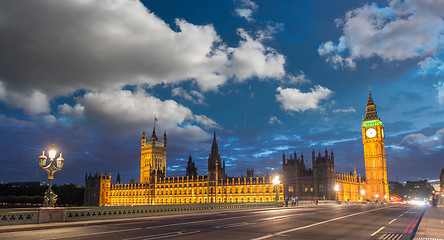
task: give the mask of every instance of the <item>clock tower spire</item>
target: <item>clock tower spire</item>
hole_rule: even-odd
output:
[[[370,89],[369,92],[369,96],[366,108],[366,114],[361,127],[362,129],[362,135],[364,151],[367,191],[366,198],[373,200],[383,201],[387,201],[389,197],[389,191],[387,177],[387,172],[385,150],[385,145],[384,126],[379,118],[376,110],[376,106],[372,98]]]

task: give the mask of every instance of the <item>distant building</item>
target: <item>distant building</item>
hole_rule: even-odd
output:
[[[197,175],[197,169],[190,155],[187,163],[186,176],[178,177],[166,177],[166,152],[167,144],[165,132],[162,142],[158,141],[154,128],[151,137],[148,142],[144,133],[142,134],[141,149],[140,183],[120,184],[120,174],[115,184],[111,184],[111,174],[98,174],[85,176],[85,192],[84,199],[85,205],[93,206],[116,205],[137,205],[162,204],[208,203],[253,202],[264,202],[275,201],[276,193],[276,188],[270,176],[254,177],[254,171],[250,169],[247,172],[247,177],[228,177],[225,171],[225,162],[222,162],[219,152],[215,133],[208,161],[207,175]],[[279,201],[284,201],[282,182],[277,188]]]
[[[376,108],[370,92],[366,108],[366,114],[361,127],[364,151],[366,180],[357,175],[356,171],[348,173],[337,173],[335,170],[335,161],[333,151],[330,155],[326,149],[323,157],[320,152],[316,157],[314,149],[312,153],[312,169],[305,165],[303,153],[299,158],[296,153],[288,158],[284,154],[282,159],[284,183],[284,190],[286,198],[297,197],[300,199],[337,199],[340,201],[362,201],[365,199],[383,201],[389,201],[389,190],[387,178],[387,173],[385,151],[385,144],[384,127],[376,112]]]
[[[11,182],[7,184],[11,185],[9,186],[16,187],[38,187],[42,184],[39,182]]]
[[[422,199],[420,200],[427,198],[433,194],[434,188],[431,186],[427,180],[422,180],[418,181],[407,181],[405,187],[405,195],[410,199]]]
[[[444,167],[441,172],[439,180],[440,180],[440,191],[443,192],[444,192]]]

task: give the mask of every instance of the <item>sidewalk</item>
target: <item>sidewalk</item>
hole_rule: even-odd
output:
[[[439,207],[429,207],[427,208],[418,228],[414,239],[421,240],[444,240],[444,206]]]

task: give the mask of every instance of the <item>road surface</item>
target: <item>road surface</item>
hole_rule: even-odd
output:
[[[206,239],[215,240],[220,239],[224,240],[251,239],[259,240],[266,239],[391,239],[400,240],[411,239],[423,213],[425,207],[416,207],[408,205],[391,205],[356,204],[352,205],[333,205],[279,208],[205,214],[159,217],[141,220],[137,219],[124,223],[110,223],[90,226],[68,227],[62,226],[45,230],[37,230],[0,233],[0,239],[79,239],[110,240],[115,239],[138,240],[165,239]]]

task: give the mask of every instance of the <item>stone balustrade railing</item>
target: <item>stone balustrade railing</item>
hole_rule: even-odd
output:
[[[67,221],[69,222],[90,220],[109,219],[129,218],[153,216],[172,215],[178,214],[195,213],[214,211],[222,211],[240,209],[276,207],[276,202],[262,202],[260,203],[214,203],[192,204],[162,205],[131,206],[88,207],[76,208],[67,208]]]
[[[64,212],[63,216],[57,220],[48,218],[51,214],[51,208],[18,209],[6,209],[0,210],[0,225],[33,224],[47,222],[63,221],[70,222],[94,220],[117,219],[132,218],[154,216],[173,215],[195,213],[201,213],[215,211],[230,211],[242,209],[267,208],[276,207],[276,202],[259,202],[255,203],[211,203],[193,204],[161,205],[131,206],[114,206],[92,207],[81,207],[53,208],[60,216],[60,211]],[[299,201],[299,205],[312,205],[314,201]],[[319,201],[319,204],[330,204],[335,203],[335,201]],[[282,201],[279,206],[283,206]],[[291,201],[288,205],[291,206]]]
[[[10,225],[27,224],[38,223],[38,209],[36,208],[31,208],[29,209],[0,209],[0,226],[3,225]]]

